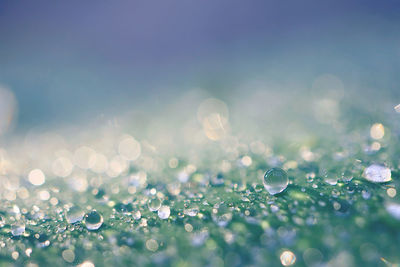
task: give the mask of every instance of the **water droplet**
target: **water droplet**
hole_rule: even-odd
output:
[[[391,170],[388,168],[384,166],[376,164],[372,164],[364,170],[363,177],[369,181],[377,183],[382,183],[387,182],[391,180]]]
[[[139,220],[141,217],[141,212],[140,211],[136,211],[132,213],[132,216],[135,220]]]
[[[353,173],[352,175],[351,171],[348,170],[344,170],[342,173],[342,177],[341,177],[343,181],[349,182],[350,181],[353,179]]]
[[[96,211],[91,211],[85,215],[85,224],[88,230],[96,230],[100,228],[102,226],[103,222],[103,217]]]
[[[84,217],[84,213],[82,209],[77,206],[74,206],[69,209],[69,210],[65,212],[65,217],[68,223],[72,224],[75,223],[82,221],[83,217]]]
[[[74,251],[70,249],[67,249],[62,252],[62,256],[65,261],[71,263],[75,260],[75,255]]]
[[[18,222],[14,223],[11,227],[11,232],[13,236],[18,236],[22,235],[25,231],[25,224],[22,222]]]
[[[149,200],[148,205],[150,211],[157,211],[161,206],[161,200],[158,198],[153,198]]]
[[[397,113],[400,113],[400,104],[399,104],[394,107],[394,108]]]
[[[315,177],[315,173],[308,173],[306,176],[307,183],[308,181],[309,183],[313,182]]]
[[[133,208],[131,203],[126,204],[122,203],[117,203],[114,207],[114,208],[117,212],[121,212],[122,213],[127,214],[131,212],[132,212]]]
[[[152,239],[150,239],[146,241],[146,248],[151,251],[154,252],[158,250],[159,246],[156,240]]]
[[[193,207],[185,209],[184,210],[184,214],[188,215],[189,216],[193,217],[197,215],[199,211],[199,208],[197,207]]]
[[[186,224],[185,223],[184,228],[187,232],[192,232],[193,230],[193,226],[190,224]]]
[[[218,173],[216,176],[212,176],[211,181],[210,180],[211,184],[211,185],[216,186],[220,186],[224,185],[224,177],[222,173]]]
[[[265,188],[270,194],[274,195],[280,193],[286,189],[289,182],[289,180],[286,172],[283,170],[279,168],[272,168],[266,172],[264,176],[263,183]]]
[[[337,185],[337,178],[333,177],[328,177],[324,179],[326,183],[328,183],[330,185]]]
[[[161,219],[168,219],[170,215],[170,210],[169,206],[161,206],[158,211],[158,217]]]

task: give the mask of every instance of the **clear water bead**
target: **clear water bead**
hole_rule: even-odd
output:
[[[13,236],[21,236],[25,231],[25,224],[22,222],[17,222],[11,225],[11,232]]]
[[[199,208],[197,206],[193,206],[193,207],[185,209],[184,210],[184,214],[189,216],[193,217],[197,215],[199,211]]]
[[[102,226],[103,222],[103,218],[100,213],[99,213],[96,211],[91,211],[85,215],[85,224],[87,229],[90,230],[96,230],[100,228]]]
[[[280,193],[286,189],[289,182],[289,180],[286,172],[283,170],[279,168],[270,168],[265,174],[263,179],[263,183],[266,190],[272,195],[274,195]]]
[[[161,200],[158,198],[153,198],[149,200],[148,204],[149,210],[153,212],[158,210],[161,206]]]
[[[139,220],[141,217],[141,212],[139,211],[135,211],[132,213],[132,217],[136,220]]]
[[[169,206],[161,206],[158,211],[158,217],[161,219],[168,219],[170,215],[170,210]]]
[[[372,182],[378,183],[382,183],[387,182],[391,180],[391,170],[385,166],[376,164],[372,164],[364,170],[363,177],[369,181]]]
[[[85,215],[83,210],[80,208],[76,206],[74,206],[69,209],[69,210],[65,212],[65,217],[68,223],[72,224],[75,223],[82,221],[82,220],[84,216]]]

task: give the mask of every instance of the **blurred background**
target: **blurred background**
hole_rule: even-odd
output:
[[[168,114],[167,110],[174,110],[176,117],[184,109],[196,106],[208,97],[217,98],[227,104],[231,113],[265,123],[262,118],[280,116],[290,121],[293,115],[307,117],[303,110],[314,110],[316,98],[321,99],[327,114],[338,113],[342,102],[360,102],[360,105],[376,111],[385,108],[392,110],[400,98],[400,4],[396,1],[242,1],[237,0],[203,1],[170,0],[166,1],[46,1],[42,0],[21,2],[9,0],[0,0],[0,133],[8,136],[37,127],[51,127],[69,124],[84,124],[105,116],[133,116],[131,112]],[[242,125],[243,119],[238,119],[238,125]],[[326,120],[324,116],[318,120]]]

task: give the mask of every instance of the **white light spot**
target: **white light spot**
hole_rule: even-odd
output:
[[[88,261],[84,261],[81,265],[78,266],[81,267],[95,267],[95,266],[92,262]]]
[[[161,206],[158,211],[158,217],[161,219],[168,219],[170,215],[170,210],[169,206]]]
[[[387,182],[391,180],[391,170],[388,168],[384,166],[376,164],[372,164],[364,170],[363,177],[369,181],[377,183],[382,183]]]
[[[28,178],[30,183],[36,186],[40,186],[40,185],[44,184],[45,180],[45,176],[43,172],[39,169],[34,169],[29,173]]]
[[[374,124],[373,124],[370,130],[370,135],[372,139],[378,140],[383,138],[385,133],[384,130],[384,126],[380,123],[376,123]]]
[[[398,105],[394,107],[395,111],[398,113],[400,113],[400,104],[398,104]]]
[[[133,161],[139,158],[139,157],[141,153],[141,146],[139,142],[135,140],[132,136],[127,136],[121,140],[118,147],[118,151],[121,156],[127,160]]]
[[[280,255],[280,259],[283,266],[288,266],[293,265],[296,261],[296,257],[294,253],[288,250],[286,250]]]

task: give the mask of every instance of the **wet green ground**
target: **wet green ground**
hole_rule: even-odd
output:
[[[0,262],[2,266],[68,266],[72,265],[95,266],[202,266],[395,266],[400,263],[400,205],[398,188],[400,184],[399,158],[400,152],[398,114],[391,108],[391,115],[385,120],[370,122],[362,119],[366,111],[352,110],[353,118],[341,124],[330,134],[311,133],[307,135],[286,132],[281,136],[272,137],[265,142],[250,138],[242,133],[225,135],[224,128],[214,122],[212,113],[203,126],[200,141],[187,147],[184,153],[170,150],[160,152],[144,138],[139,138],[142,150],[137,150],[136,144],[131,137],[120,137],[121,133],[98,133],[89,146],[101,143],[107,161],[97,154],[95,162],[91,163],[89,149],[82,155],[75,151],[86,142],[68,146],[63,143],[63,149],[55,152],[42,144],[57,143],[54,138],[44,138],[37,146],[44,153],[12,167],[12,151],[17,150],[15,145],[2,154],[2,186],[0,244]],[[280,167],[288,173],[289,185],[282,193],[270,195],[264,187],[262,180],[264,173],[272,167]],[[87,213],[96,209],[104,221],[98,230],[88,230],[88,221],[78,216],[77,223],[68,223],[65,216],[72,205]],[[373,163],[388,167],[391,171],[391,181],[374,184],[363,177],[364,170]],[[23,175],[22,169],[33,169],[32,165],[43,170],[45,182],[36,176]],[[219,108],[218,121],[224,123],[224,110]],[[18,226],[26,226],[18,236]],[[107,162],[108,170],[102,168]]]

